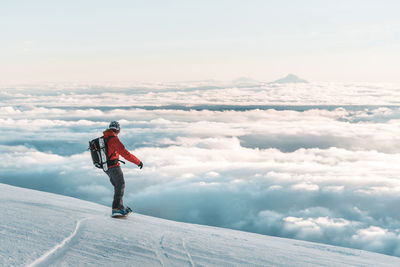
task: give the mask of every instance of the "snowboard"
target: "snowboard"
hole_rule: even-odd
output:
[[[119,219],[127,219],[128,215],[132,213],[133,212],[131,208],[127,207],[126,206],[125,210],[127,213],[123,215],[121,214],[115,215],[111,215],[112,218]]]

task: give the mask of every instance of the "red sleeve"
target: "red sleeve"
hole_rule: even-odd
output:
[[[118,153],[127,160],[137,165],[139,165],[140,164],[140,160],[135,156],[132,154],[127,150],[119,139],[120,138],[114,138],[116,139],[115,143],[115,147]]]

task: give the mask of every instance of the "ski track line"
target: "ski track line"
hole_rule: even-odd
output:
[[[160,239],[159,244],[159,249],[156,249],[156,254],[158,259],[163,267],[167,266],[165,264],[164,258],[166,258],[168,257],[165,252],[164,250],[163,243],[164,238],[164,234],[163,234]]]
[[[82,222],[91,218],[92,217],[86,217],[88,218],[84,218],[77,221],[74,231],[66,238],[60,243],[56,245],[40,257],[33,262],[26,266],[29,267],[33,267],[38,266],[46,261],[52,257],[58,251],[62,248],[66,246],[76,235],[79,229]]]
[[[190,253],[189,253],[187,249],[186,244],[183,238],[181,238],[182,244],[182,246],[187,256],[192,267],[194,267],[195,266],[192,258]]]

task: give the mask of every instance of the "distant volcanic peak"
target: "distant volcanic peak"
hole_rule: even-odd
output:
[[[304,80],[293,74],[288,74],[287,76],[278,80],[271,82],[272,83],[308,83],[308,81]]]

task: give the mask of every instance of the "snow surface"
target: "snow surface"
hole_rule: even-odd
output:
[[[111,219],[109,207],[69,197],[0,184],[0,205],[2,212],[0,219],[0,266],[136,266],[400,266],[400,258],[364,251],[295,240],[267,236],[219,228],[176,222],[133,213],[128,219]]]

